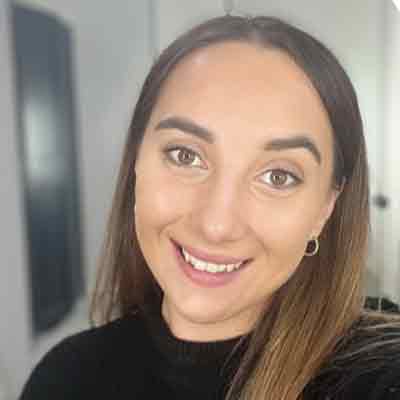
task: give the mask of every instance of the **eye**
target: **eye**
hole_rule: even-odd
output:
[[[281,169],[275,169],[267,171],[262,175],[267,176],[267,180],[269,180],[269,185],[279,190],[287,189],[291,187],[296,186],[302,182],[302,180],[292,173],[288,171]]]
[[[162,150],[167,161],[172,163],[178,167],[189,168],[197,167],[202,168],[201,158],[197,152],[185,146],[179,145],[166,148]],[[262,175],[267,177],[270,181],[268,184],[276,189],[281,190],[287,189],[291,187],[296,186],[303,181],[298,176],[293,173],[283,169],[273,169],[267,171]]]
[[[198,154],[198,153],[184,146],[176,146],[172,147],[168,147],[162,151],[165,155],[167,160],[173,163],[178,166],[190,168],[193,167],[201,167],[201,162],[194,163],[195,160],[202,160]]]

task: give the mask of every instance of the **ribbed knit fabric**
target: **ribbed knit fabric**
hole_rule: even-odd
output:
[[[177,393],[196,394],[202,393],[205,398],[220,398],[226,391],[233,376],[239,365],[240,360],[251,336],[247,335],[224,340],[205,342],[196,342],[179,339],[175,337],[164,319],[156,309],[149,313],[145,317],[147,330],[156,349],[156,358],[154,362],[156,373],[170,387]],[[231,357],[232,351],[237,344],[238,347]]]
[[[224,363],[235,345],[240,341],[241,337],[213,342],[192,342],[175,338],[159,312],[144,313],[138,312],[117,319],[105,325],[87,330],[65,338],[48,352],[33,370],[22,391],[20,400],[86,400],[90,399],[125,400],[159,399],[168,400],[223,400],[233,374],[248,343],[249,336],[244,336],[238,351],[227,363],[228,368],[224,368]],[[350,399],[375,400],[400,400],[400,351],[387,347],[387,362],[382,362],[369,372],[365,372],[364,363],[354,362],[344,368],[333,369],[333,375],[318,379],[308,385],[304,393],[304,400]],[[332,395],[332,388],[336,378],[346,383],[339,395]],[[378,359],[373,349],[368,358],[373,361]],[[392,333],[394,339],[400,337],[400,333],[398,329]]]

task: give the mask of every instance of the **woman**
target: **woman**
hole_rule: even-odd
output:
[[[365,144],[358,103],[350,80],[331,52],[310,35],[278,19],[263,17],[247,18],[228,16],[211,19],[179,37],[162,53],[146,79],[134,113],[124,153],[92,309],[92,318],[99,311],[100,326],[67,338],[48,353],[33,372],[21,395],[22,400],[50,398],[213,399],[400,399],[400,317],[364,310],[363,274],[366,260],[369,223],[368,178]]]

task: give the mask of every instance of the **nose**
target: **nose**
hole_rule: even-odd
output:
[[[245,231],[245,225],[243,219],[243,203],[241,200],[240,191],[236,183],[221,179],[208,183],[203,187],[203,191],[199,193],[192,211],[192,222],[197,233],[208,243],[220,244],[218,243],[238,241],[243,238]]]

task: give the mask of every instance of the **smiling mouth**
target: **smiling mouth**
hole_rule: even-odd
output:
[[[232,264],[236,264],[235,269],[234,267],[233,271],[237,271],[239,269],[240,269],[249,263],[253,259],[249,258],[237,263],[230,263]],[[182,258],[182,259],[186,260],[185,254],[183,248],[180,244],[173,240],[172,241],[173,244],[180,254]],[[205,263],[215,265],[229,265],[229,263],[220,263],[209,261],[204,260],[200,258],[197,258],[199,261]],[[192,256],[190,252],[188,252],[185,248],[185,252],[190,255],[189,256],[189,257],[193,257],[195,260],[196,258],[197,257]],[[233,270],[231,269],[229,272]],[[190,261],[189,264],[191,264]]]

